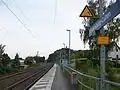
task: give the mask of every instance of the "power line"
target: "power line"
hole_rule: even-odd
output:
[[[3,0],[0,1],[7,7],[7,8],[17,19],[24,27],[25,28],[29,31],[27,32],[30,32],[34,38],[35,38],[35,37],[30,30],[20,19],[9,7]]]
[[[2,43],[2,41],[3,41],[5,36],[7,32],[7,29],[1,29],[1,31],[5,30],[4,31],[3,35],[1,32],[2,35],[1,34],[0,36],[2,36],[0,42]]]
[[[54,24],[55,24],[57,13],[57,0],[55,0],[55,8],[54,19]]]
[[[17,8],[25,19],[28,20],[26,16],[23,12],[18,5],[15,0],[12,1],[15,3],[15,4]]]

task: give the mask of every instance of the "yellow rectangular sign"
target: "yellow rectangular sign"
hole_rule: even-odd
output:
[[[98,44],[103,45],[108,45],[109,43],[109,37],[107,36],[99,36],[98,39]]]

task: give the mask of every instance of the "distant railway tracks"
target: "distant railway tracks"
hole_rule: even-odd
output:
[[[49,71],[49,69],[54,65],[50,63],[46,63],[48,64],[39,65],[41,66],[35,68],[31,68],[25,71],[18,73],[3,77],[0,78],[0,90],[27,90],[39,79],[48,71]]]

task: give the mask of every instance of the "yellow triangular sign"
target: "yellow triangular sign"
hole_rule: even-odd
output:
[[[93,17],[93,13],[92,12],[87,5],[86,5],[82,12],[81,11],[80,17]]]

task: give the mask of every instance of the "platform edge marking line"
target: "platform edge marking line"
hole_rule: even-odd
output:
[[[44,79],[42,78],[44,77],[49,73],[50,73],[52,69],[57,65],[55,63],[54,65],[44,76],[33,85],[29,90],[34,90],[34,89],[37,83],[38,85],[40,81]]]
[[[51,90],[52,84],[54,80],[56,72],[57,65],[55,64],[53,73],[52,74],[51,80],[49,82],[45,90]]]

